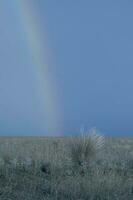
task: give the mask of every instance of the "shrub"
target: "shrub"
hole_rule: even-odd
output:
[[[103,147],[104,143],[104,137],[98,134],[96,129],[92,129],[86,133],[84,132],[79,136],[75,137],[71,137],[69,148],[70,152],[71,159],[74,164],[74,165],[79,166],[83,166],[85,164],[89,165],[92,158],[94,158],[98,151]]]

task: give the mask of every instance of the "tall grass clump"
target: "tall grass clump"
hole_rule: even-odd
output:
[[[83,132],[79,135],[81,136],[73,137],[71,137],[70,142],[70,143],[69,147],[71,160],[75,167],[76,166],[81,166],[85,165],[89,166],[91,161],[95,158],[96,155],[103,146],[104,144],[104,137],[102,135],[98,134],[96,128],[95,130],[94,128],[87,132]]]

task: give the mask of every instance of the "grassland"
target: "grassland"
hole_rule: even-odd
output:
[[[133,200],[133,138],[108,138],[110,137],[105,138],[105,143],[103,147],[93,154],[86,153],[87,161],[83,156],[83,162],[79,162],[80,156],[78,156],[80,153],[73,152],[71,140],[69,137],[63,138],[27,137],[12,137],[14,138],[1,137],[0,140],[0,200]]]

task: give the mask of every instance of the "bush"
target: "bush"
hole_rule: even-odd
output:
[[[75,137],[71,137],[69,148],[70,152],[71,159],[74,165],[79,166],[89,165],[91,161],[91,159],[93,159],[99,150],[103,147],[104,143],[104,137],[98,134],[96,129],[91,129],[90,131],[86,133],[84,132],[79,136]]]

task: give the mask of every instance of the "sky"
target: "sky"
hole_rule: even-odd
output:
[[[93,1],[83,0],[69,0],[65,1],[43,0],[28,0],[18,0],[1,0],[0,3],[0,135],[65,135],[78,134],[81,128],[89,129],[95,127],[102,133],[106,135],[126,135],[133,136],[133,36],[133,28],[132,24],[133,20],[133,2],[130,0],[114,0],[110,1],[104,0],[97,0]]]

